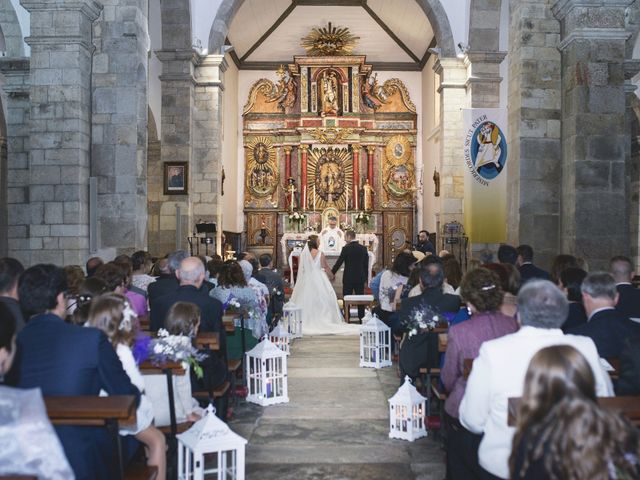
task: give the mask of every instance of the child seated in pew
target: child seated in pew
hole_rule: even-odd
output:
[[[153,408],[151,403],[144,392],[144,381],[132,354],[131,346],[134,338],[134,327],[136,315],[127,299],[122,295],[114,293],[110,293],[95,297],[90,307],[87,325],[102,330],[110,340],[125,370],[131,381],[142,393],[139,407],[136,412],[136,424],[120,429],[120,435],[134,435],[136,439],[145,445],[147,456],[147,464],[158,468],[158,479],[164,479],[166,475],[166,444],[164,436],[153,424]]]
[[[196,337],[200,323],[200,310],[195,304],[188,302],[176,302],[169,310],[165,323],[166,329],[170,336],[181,337],[187,337],[191,340]],[[197,402],[191,395],[191,389],[190,366],[186,364],[185,373],[181,375],[174,374],[172,378],[173,382],[175,411],[177,423],[183,423],[187,421],[195,422],[201,418],[204,412]],[[170,409],[166,376],[161,374],[143,375],[147,395],[151,401],[153,407],[155,422],[157,426],[167,426],[171,424],[170,417]],[[182,362],[184,367],[186,362]],[[179,359],[170,359],[176,361]]]

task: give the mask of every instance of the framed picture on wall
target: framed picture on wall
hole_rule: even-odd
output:
[[[164,195],[184,195],[188,193],[188,167],[187,162],[164,162],[163,167],[163,177]]]

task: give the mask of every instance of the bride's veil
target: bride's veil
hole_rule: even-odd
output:
[[[294,288],[294,292],[303,288],[303,282],[308,281],[308,277],[312,274],[313,270],[314,259],[311,255],[308,245],[306,243],[299,257],[299,263],[296,283]]]

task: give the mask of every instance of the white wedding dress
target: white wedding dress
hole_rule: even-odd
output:
[[[319,251],[314,259],[306,244],[299,257],[299,265],[296,283],[289,301],[302,309],[302,329],[303,335],[312,335],[335,334],[346,335],[359,333],[359,326],[351,325],[345,323],[337,301],[337,297],[329,280],[321,265],[321,255]]]

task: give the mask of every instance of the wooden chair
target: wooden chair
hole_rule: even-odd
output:
[[[144,465],[134,465],[125,469],[123,463],[119,430],[120,425],[132,424],[136,422],[136,405],[134,396],[109,396],[105,397],[93,396],[45,396],[44,400],[48,416],[53,425],[82,426],[103,426],[108,429],[113,439],[116,458],[115,460],[120,479],[155,479],[157,475],[157,468]]]
[[[345,295],[343,299],[344,319],[346,323],[350,323],[350,308],[353,306],[365,306],[371,309],[374,301],[373,295]]]

